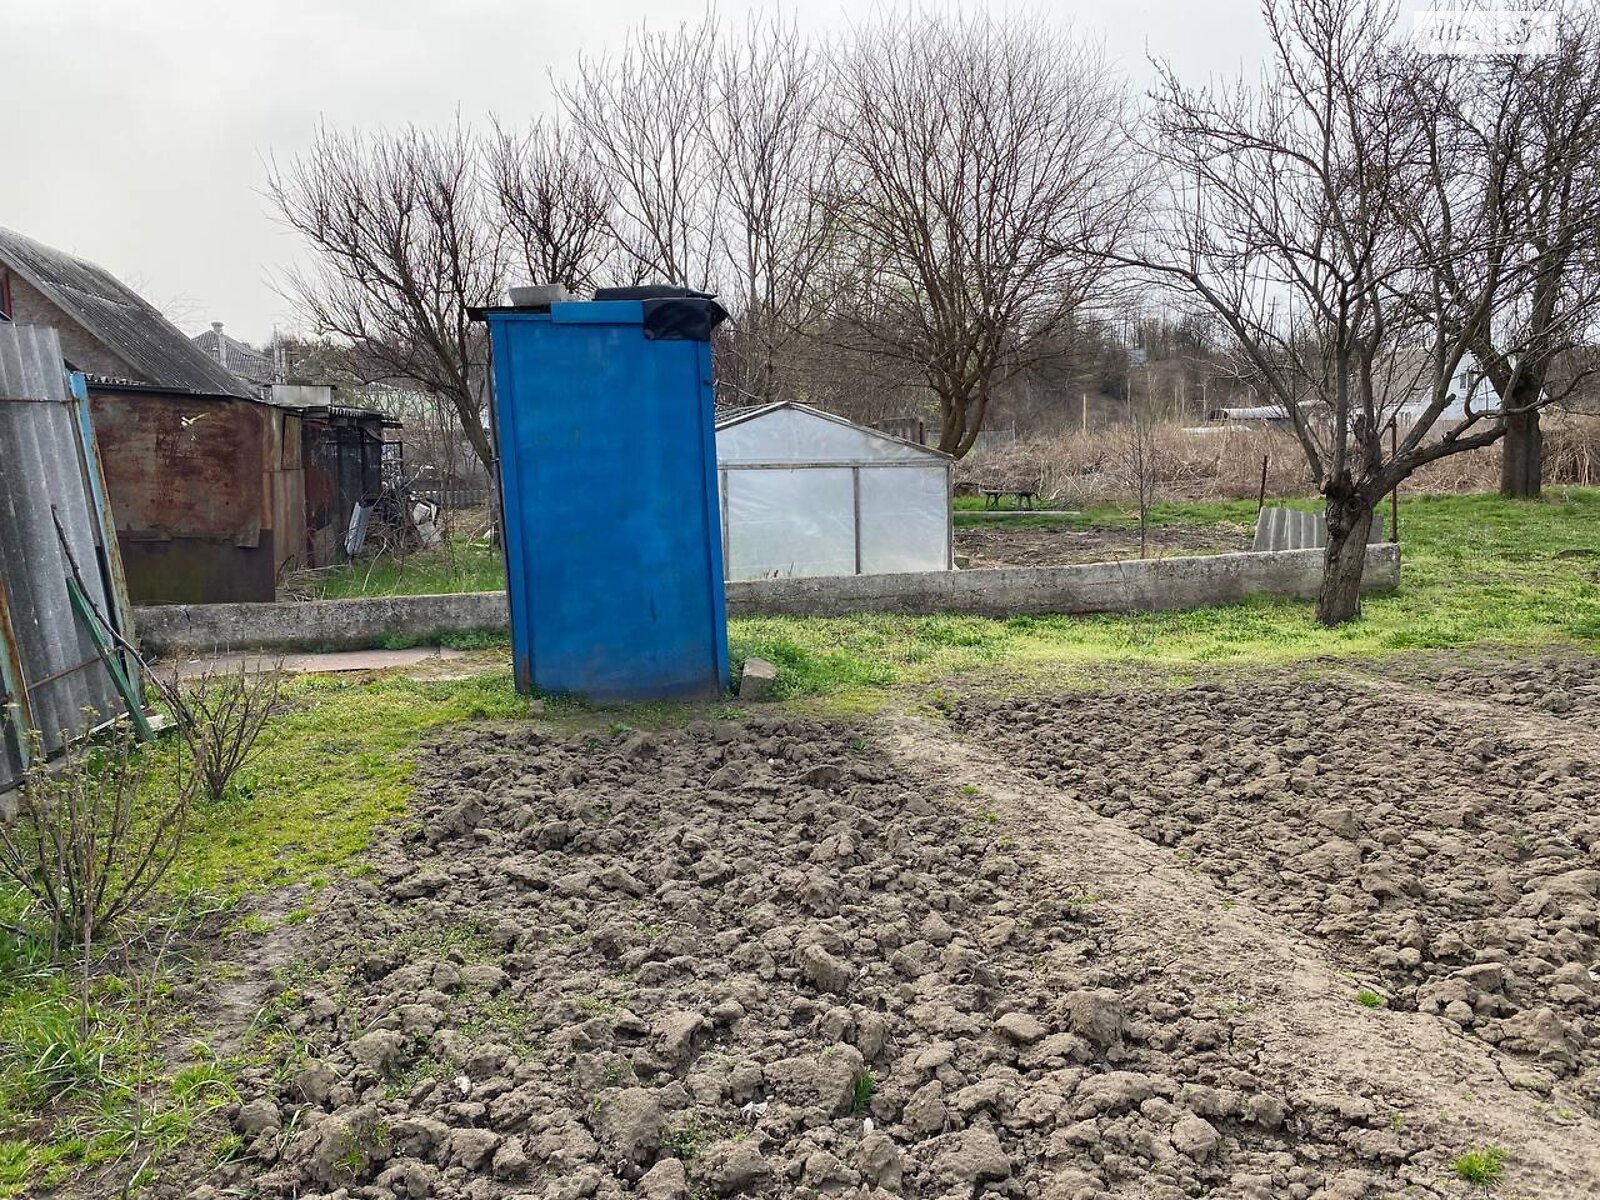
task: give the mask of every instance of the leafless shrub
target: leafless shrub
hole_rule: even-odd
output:
[[[0,872],[30,896],[49,925],[53,952],[75,945],[87,956],[96,936],[142,903],[170,867],[183,842],[198,777],[173,758],[172,784],[159,800],[149,775],[162,757],[160,747],[139,744],[131,730],[117,729],[100,742],[69,741],[59,759],[49,763],[37,753],[19,794],[17,816],[11,824],[0,823]]]
[[[278,670],[249,672],[243,662],[236,671],[207,670],[187,682],[172,686],[167,695],[179,729],[191,752],[204,797],[214,805],[231,797],[234,778],[252,755],[260,733],[276,709],[282,677]]]

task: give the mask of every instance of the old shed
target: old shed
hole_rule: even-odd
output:
[[[382,429],[381,415],[338,410],[323,387],[311,403],[300,393],[274,400],[196,345],[149,304],[101,267],[0,228],[0,319],[57,329],[66,367],[84,373],[130,595],[135,604],[271,601],[283,569],[329,563],[354,503],[351,480],[321,487],[324,446],[363,440],[359,427]],[[353,476],[360,487],[375,486],[372,471],[361,469]],[[314,470],[306,471],[306,447],[310,447]],[[332,472],[343,469],[335,452]]]
[[[892,573],[953,568],[951,492],[953,460],[945,454],[798,403],[784,402],[722,411],[716,425],[717,462],[722,509],[725,573],[729,579]]]

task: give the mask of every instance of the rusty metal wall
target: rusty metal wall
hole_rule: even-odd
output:
[[[273,601],[279,558],[274,526],[274,477],[279,470],[275,409],[252,401],[98,385],[91,390],[94,421],[103,456],[130,595],[137,604]]]
[[[65,740],[122,712],[124,705],[91,639],[69,602],[66,580],[73,573],[55,528],[58,519],[89,599],[115,625],[128,610],[125,597],[118,597],[115,545],[105,546],[109,521],[95,501],[96,470],[85,404],[73,396],[64,371],[61,348],[55,330],[0,322],[0,604],[1,680],[7,727],[0,762],[0,790],[16,780],[25,760],[27,734],[15,724],[20,716],[37,731],[47,752],[58,750]]]

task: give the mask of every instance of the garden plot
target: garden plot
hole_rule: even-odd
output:
[[[949,731],[908,720],[872,731],[775,715],[699,723],[682,732],[559,733],[538,725],[478,727],[437,744],[422,762],[412,818],[382,838],[359,877],[327,889],[310,922],[280,931],[296,961],[275,973],[247,1036],[260,1064],[242,1074],[234,1160],[169,1168],[155,1195],[367,1198],[800,1197],[1234,1197],[1245,1200],[1466,1195],[1452,1163],[1474,1144],[1493,1175],[1499,1145],[1513,1149],[1506,1177],[1549,1200],[1590,1195],[1600,1177],[1594,1123],[1509,1086],[1493,1049],[1434,1019],[1360,1009],[1314,950],[1248,903],[1225,912],[1211,883],[1138,836],[967,747],[945,749]],[[964,710],[963,723],[1039,757],[1111,735],[1109,720],[1084,738],[1061,723],[1070,706],[1033,705],[1010,727],[999,710]],[[1224,694],[1194,692],[1184,702],[1197,720]],[[1091,700],[1109,719],[1119,700]]]
[[[980,525],[960,525],[955,532],[955,553],[969,559],[972,568],[1053,566],[1112,561],[1142,557],[1138,526],[1123,525],[1081,528],[1069,523],[1044,517],[1032,521],[1023,517],[1014,523],[992,519]],[[1166,525],[1150,529],[1143,553],[1147,558],[1248,552],[1252,538],[1247,526],[1219,524],[1215,525]]]
[[[1498,1048],[1515,1083],[1548,1094],[1557,1080],[1591,1112],[1600,1111],[1600,758],[1593,660],[1560,658],[1493,668],[1442,667],[1408,685],[1350,676],[1201,685],[1173,692],[1110,693],[1019,703],[964,703],[954,717],[960,729],[1023,771],[1177,855],[1214,879],[1228,897],[1272,913],[1316,940],[1363,987],[1362,1002],[1436,1015]]]

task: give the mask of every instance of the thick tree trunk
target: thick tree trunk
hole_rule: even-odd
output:
[[[1326,505],[1328,535],[1322,579],[1318,595],[1317,620],[1325,626],[1334,626],[1354,618],[1360,614],[1360,589],[1365,563],[1367,541],[1374,515],[1373,506],[1358,494],[1342,495],[1328,494]]]
[[[954,395],[946,394],[941,397],[942,421],[938,449],[958,459],[963,458],[971,449],[981,429],[986,407],[986,398],[982,395]]]
[[[1531,499],[1540,497],[1542,484],[1542,432],[1537,407],[1514,412],[1506,416],[1506,433],[1501,443],[1502,455],[1500,492],[1503,497]],[[1514,404],[1520,401],[1519,397],[1513,400]]]

